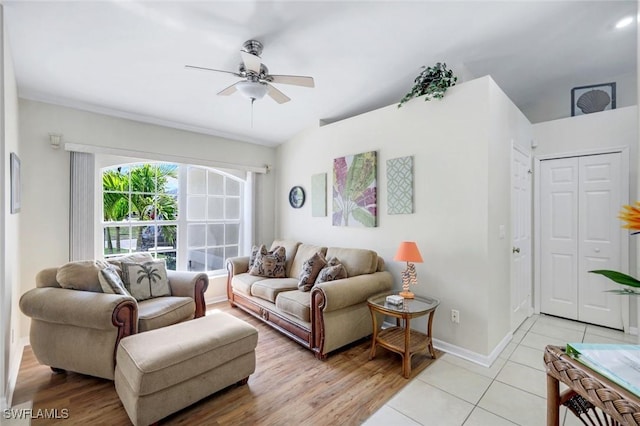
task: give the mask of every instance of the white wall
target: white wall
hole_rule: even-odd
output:
[[[61,265],[68,261],[69,241],[69,153],[62,149],[56,150],[50,148],[48,134],[54,132],[63,134],[63,142],[146,152],[165,155],[170,159],[174,156],[188,157],[247,166],[262,166],[275,163],[275,150],[272,148],[148,124],[37,102],[20,99],[19,107],[21,151],[24,189],[20,231],[22,259],[20,273],[23,278],[20,293],[34,287],[36,273],[46,267]],[[256,174],[256,185],[260,190],[256,197],[256,209],[261,215],[256,230],[257,238],[264,240],[273,239],[275,177],[271,174]],[[28,319],[23,316],[19,335],[28,335]]]
[[[533,125],[534,141],[538,144],[534,151],[534,158],[541,157],[565,156],[572,153],[580,153],[609,148],[627,148],[629,157],[629,189],[628,200],[632,203],[638,200],[638,110],[636,106],[629,107],[551,121]],[[632,273],[637,270],[636,242],[634,237],[629,239],[629,269]],[[636,301],[632,298],[629,308],[631,326],[637,326],[636,313]],[[534,274],[539,273],[534,268]]]
[[[2,258],[0,270],[4,292],[0,294],[0,337],[2,341],[0,348],[4,348],[4,352],[1,358],[2,364],[0,398],[3,403],[5,397],[10,398],[12,390],[8,388],[12,380],[16,379],[22,349],[19,345],[18,334],[19,317],[18,300],[20,294],[19,245],[19,238],[20,214],[10,214],[10,174],[9,159],[11,151],[21,155],[18,139],[18,105],[17,88],[11,54],[5,32],[3,28],[3,102],[4,106],[3,127],[4,132],[3,137],[4,144],[0,153],[2,164],[0,168],[3,178],[0,218],[2,222],[0,233],[3,244],[0,254]]]
[[[508,192],[504,192],[505,178],[508,186],[510,140],[527,131],[519,128],[530,126],[524,117],[510,110],[514,108],[488,76],[452,87],[442,101],[413,100],[399,109],[393,105],[322,127],[310,129],[278,147],[277,190],[277,236],[317,244],[332,246],[371,248],[383,257],[395,278],[395,287],[400,288],[399,276],[405,265],[392,260],[400,240],[416,240],[425,262],[416,266],[419,281],[414,290],[415,294],[436,297],[442,302],[435,316],[435,338],[484,356],[488,355],[509,330],[509,306],[508,267],[504,271],[505,254],[495,266],[488,263],[498,252],[508,246],[508,241],[492,244],[498,235],[493,229],[495,223],[508,221],[510,207]],[[378,228],[333,227],[331,223],[332,162],[334,158],[373,150],[378,151]],[[409,155],[414,156],[415,214],[387,215],[386,160]],[[328,173],[328,216],[323,218],[311,217],[310,200],[300,209],[289,208],[287,193],[293,185],[302,185],[309,198],[311,174]],[[460,325],[454,325],[449,319],[450,309],[460,310]],[[494,124],[494,121],[512,115],[516,117],[505,124]],[[426,322],[415,320],[415,327],[425,329]],[[492,210],[502,211],[497,218],[489,217]],[[490,314],[490,310],[500,310],[500,314]],[[495,119],[493,109],[499,109]],[[490,326],[498,329],[489,333]],[[497,283],[490,282],[499,276]],[[500,194],[489,193],[499,190]]]

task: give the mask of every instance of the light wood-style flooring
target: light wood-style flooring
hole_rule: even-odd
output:
[[[401,359],[398,355],[378,347],[376,359],[369,361],[370,339],[365,339],[333,354],[325,361],[316,360],[312,353],[239,309],[232,308],[225,302],[209,306],[209,310],[218,309],[234,315],[257,327],[259,331],[256,372],[250,376],[248,385],[231,387],[210,396],[162,420],[159,424],[174,425],[359,425],[410,381],[401,376]],[[69,419],[57,421],[34,419],[31,424],[126,425],[130,423],[126,413],[119,400],[112,382],[75,373],[53,374],[49,368],[38,363],[29,346],[24,352],[13,400],[13,406],[32,400],[34,409],[69,409]],[[413,357],[411,377],[415,377],[433,361],[428,354],[418,354]]]

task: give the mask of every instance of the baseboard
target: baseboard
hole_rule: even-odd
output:
[[[632,335],[638,335],[638,329],[639,331],[638,327],[629,327],[629,334]]]
[[[209,305],[226,301],[228,300],[227,296],[226,295],[224,296],[220,296],[208,298],[205,299],[205,304],[208,305]]]
[[[15,389],[16,384],[22,358],[24,352],[24,348],[30,344],[28,336],[23,338],[19,339],[15,351],[11,356],[9,367],[8,387],[6,395],[6,399],[4,402],[7,408],[12,406],[13,393]]]
[[[488,368],[492,365],[512,339],[512,333],[508,333],[494,349],[489,355],[483,355],[438,339],[433,339],[434,348],[441,350],[450,354]]]

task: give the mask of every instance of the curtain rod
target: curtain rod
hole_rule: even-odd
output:
[[[271,167],[268,165],[261,166],[237,164],[233,163],[183,156],[172,154],[164,154],[133,150],[100,146],[79,144],[75,143],[65,143],[63,148],[67,151],[79,152],[97,154],[105,154],[146,159],[160,161],[172,161],[185,164],[190,164],[247,171],[265,174],[269,172]]]

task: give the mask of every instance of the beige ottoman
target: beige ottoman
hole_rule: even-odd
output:
[[[226,313],[215,311],[210,315],[170,326],[130,336],[121,340],[116,356],[115,389],[133,425],[149,425],[211,394],[236,383],[244,384],[255,369],[255,349],[259,334],[254,327]]]

